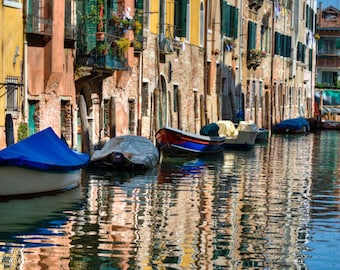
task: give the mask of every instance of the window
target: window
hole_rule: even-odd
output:
[[[128,105],[129,103],[129,119],[128,126],[129,132],[130,134],[134,134],[135,120],[135,114],[136,110],[135,105],[135,99],[133,98],[129,98]]]
[[[291,37],[286,35],[284,35],[278,32],[275,32],[275,54],[278,55],[285,57],[291,57]]]
[[[190,40],[190,0],[187,0],[186,18],[186,40]]]
[[[180,37],[187,37],[186,29],[187,23],[187,0],[177,0],[179,1],[175,1],[175,36]]]
[[[337,77],[337,73],[335,72],[329,72],[326,71],[322,72],[322,81],[323,83],[333,85],[336,81]]]
[[[228,3],[224,2],[222,4],[222,32],[228,37],[234,38],[235,39],[237,38],[238,30],[238,9],[232,6],[228,5]]]
[[[6,111],[18,111],[18,77],[8,76],[6,79]]]
[[[248,50],[255,49],[256,47],[256,32],[257,24],[251,21],[248,21]]]
[[[200,45],[202,46],[204,42],[204,31],[205,27],[204,22],[205,21],[204,18],[204,11],[203,4],[201,1],[200,10]]]
[[[148,83],[144,82],[143,83],[141,92],[142,98],[142,116],[148,116],[148,110],[149,102],[148,97],[149,99]]]
[[[15,8],[20,9],[22,8],[22,4],[21,0],[4,0],[3,3],[4,6]]]
[[[144,28],[149,29],[149,23],[150,7],[150,3],[149,5],[150,0],[144,0],[144,3],[141,9],[142,13],[144,10],[143,19],[143,27],[146,27]],[[140,8],[138,5],[137,8]],[[140,1],[141,0],[137,1],[140,2]]]

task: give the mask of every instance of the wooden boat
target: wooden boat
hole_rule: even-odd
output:
[[[159,153],[157,148],[151,141],[146,138],[141,136],[130,135],[121,136],[115,137],[105,143],[104,147],[102,149],[94,151],[93,156],[92,154],[91,158],[90,167],[104,167],[116,169],[149,169],[154,167],[158,163],[159,159]]]
[[[234,123],[228,120],[221,120],[216,122],[219,127],[219,136],[225,136],[224,149],[232,148],[235,149],[245,149],[253,147],[258,134],[258,128],[253,122],[247,121],[241,121],[236,129]]]
[[[223,151],[223,144],[225,141],[225,137],[215,136],[211,136],[201,135],[193,133],[187,132],[175,128],[167,127],[159,129],[155,135],[156,139],[156,143],[158,148],[162,153],[167,156],[176,155],[195,155],[210,154],[217,153]]]
[[[320,128],[323,130],[340,130],[340,123],[339,121],[329,120],[322,120],[320,124]]]
[[[257,132],[257,134],[255,142],[267,142],[269,138],[269,130],[264,128],[259,128]]]
[[[89,160],[89,155],[83,153],[79,153],[69,148],[66,143],[57,136],[51,128],[48,128],[0,151],[0,197],[5,196],[16,196],[57,191],[73,188],[78,185],[81,179],[82,172],[82,168],[86,166]]]
[[[275,133],[286,134],[301,134],[306,133],[310,131],[310,127],[309,122],[304,118],[301,117],[297,118],[289,119],[282,121],[274,126],[274,129],[273,129]]]

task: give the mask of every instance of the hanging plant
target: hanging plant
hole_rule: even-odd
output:
[[[124,37],[121,37],[121,38],[115,41],[116,46],[117,46],[118,53],[120,56],[124,56],[122,55],[127,51],[130,46],[131,43],[129,39]]]
[[[28,127],[27,123],[21,122],[18,128],[17,134],[18,138],[18,141],[20,141],[26,138],[27,138],[28,134]]]

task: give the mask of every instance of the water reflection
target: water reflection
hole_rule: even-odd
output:
[[[0,202],[0,213],[7,218],[1,220],[0,256],[8,268],[16,263],[27,269],[47,269],[51,267],[57,269],[257,269],[336,269],[339,259],[340,218],[339,213],[339,161],[337,155],[340,145],[340,138],[337,133],[325,132],[296,137],[275,136],[266,144],[257,145],[249,151],[226,151],[219,156],[199,158],[165,158],[155,170],[144,172],[126,172],[94,171],[88,172],[81,187],[72,191],[77,194],[68,193],[20,201]],[[6,212],[19,214],[15,217],[6,216]]]

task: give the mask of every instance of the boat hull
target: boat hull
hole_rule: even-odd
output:
[[[255,143],[257,136],[258,133],[254,131],[255,132],[243,131],[239,131],[237,136],[235,137],[229,138],[227,137],[225,141],[224,146],[225,149],[230,148],[235,148],[244,149],[253,147],[255,144]]]
[[[208,154],[217,153],[223,151],[223,144],[225,141],[225,137],[212,137],[186,132],[172,128],[161,128],[156,134],[157,146],[163,154],[167,155],[188,154]]]
[[[69,171],[47,171],[31,169],[14,166],[1,166],[0,169],[1,180],[0,181],[0,197],[5,196],[19,196],[24,195],[41,193],[45,193],[64,190],[68,189],[73,188],[79,185],[81,179],[82,173],[81,169]]]
[[[268,129],[260,128],[258,129],[260,130],[258,130],[255,142],[264,142],[268,141],[269,137],[269,131]]]
[[[339,121],[325,120],[323,121],[321,121],[321,129],[326,130],[340,130],[340,123]]]

